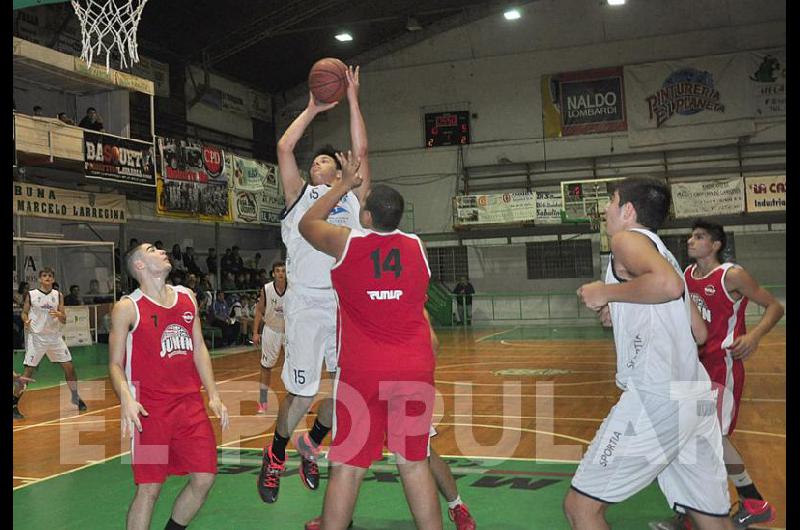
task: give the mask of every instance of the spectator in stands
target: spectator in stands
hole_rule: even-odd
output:
[[[57,114],[57,118],[62,122],[68,125],[75,125],[74,121],[70,118],[64,112],[60,112]]]
[[[230,248],[226,248],[224,255],[221,257],[220,264],[221,271],[223,275],[224,280],[225,274],[232,271],[232,253]]]
[[[196,275],[191,272],[187,274],[184,285],[190,289],[197,294],[199,289],[199,283],[198,279]]]
[[[183,254],[181,250],[180,245],[176,243],[172,246],[172,251],[169,255],[170,262],[172,263],[172,271],[185,271],[186,269],[183,260]]]
[[[69,288],[69,294],[65,296],[64,301],[64,306],[78,306],[83,304],[80,294],[80,289],[78,285],[72,284]]]
[[[261,289],[260,288],[267,283],[268,283],[272,280],[266,270],[262,268],[263,269],[259,269],[256,282],[257,288]]]
[[[137,247],[139,244],[139,242],[137,238],[131,238],[130,240],[128,249],[131,249]]]
[[[235,278],[232,272],[228,272],[224,274],[222,282],[222,290],[236,290],[237,286],[235,280]]]
[[[158,250],[162,250],[164,249],[163,242],[160,240],[156,240],[153,245]]]
[[[244,271],[244,263],[243,259],[239,254],[239,246],[233,246],[231,255],[232,261],[232,265],[230,269],[234,274],[238,274]]]
[[[207,309],[213,302],[213,289],[208,276],[207,276],[200,279],[198,290],[198,304],[204,307],[202,309]]]
[[[18,284],[18,288],[13,297],[13,304],[14,308],[22,308],[24,301],[25,296],[29,289],[29,285],[27,281],[23,281]]]
[[[231,317],[231,308],[225,299],[225,295],[224,291],[217,291],[217,295],[212,305],[208,320],[209,325],[221,328],[222,334],[222,345],[226,346],[234,343],[239,333],[239,324],[235,319]]]
[[[121,269],[121,256],[119,247],[115,247],[114,250],[114,255],[115,271],[120,271]]]
[[[89,284],[89,288],[86,295],[96,295],[100,294],[99,289],[99,281],[96,279],[92,279]],[[91,297],[87,296],[83,299],[85,299],[85,303],[90,304],[94,304],[100,297]]]
[[[240,272],[235,275],[235,280],[236,290],[244,290],[250,288],[246,280],[245,273]]]
[[[465,276],[461,276],[453,292],[457,296],[456,300],[458,309],[458,319],[461,324],[471,325],[472,309],[472,296],[475,292],[474,288]]]
[[[259,263],[262,255],[258,252],[256,252],[253,258],[248,259],[246,265],[246,269],[250,271],[254,275],[256,274],[259,268]]]
[[[104,126],[101,117],[94,107],[88,107],[85,115],[82,119],[78,125],[83,128],[102,132],[104,130]]]
[[[217,262],[216,264],[217,256],[216,249],[212,247],[208,249],[208,256],[206,259],[207,273],[217,275]]]
[[[39,117],[43,116],[43,109],[41,106],[37,105],[36,104],[33,108],[33,116],[39,116]]]
[[[251,335],[251,331],[253,320],[250,310],[250,298],[246,293],[237,298],[236,295],[232,295],[232,301],[231,305],[232,317],[240,324],[240,333],[238,339],[239,344],[252,344]]]
[[[203,272],[199,266],[196,262],[196,258],[194,252],[193,247],[187,246],[184,252],[183,257],[183,263],[185,268],[188,272],[198,276]]]

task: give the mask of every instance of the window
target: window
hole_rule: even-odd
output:
[[[580,278],[590,278],[594,276],[593,265],[593,258],[591,241],[587,239],[580,240],[536,242],[526,244],[527,279]]]
[[[447,283],[456,283],[457,279],[462,276],[468,276],[468,271],[467,248],[463,246],[456,246],[454,247],[443,247],[427,248],[428,260],[431,271],[431,279],[434,280]]]

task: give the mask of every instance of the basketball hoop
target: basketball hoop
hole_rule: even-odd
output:
[[[81,26],[82,42],[81,57],[90,69],[95,56],[99,58],[105,53],[106,70],[110,70],[110,60],[112,51],[116,51],[120,58],[120,67],[124,69],[139,61],[136,36],[138,27],[142,12],[147,0],[72,0],[71,2]]]

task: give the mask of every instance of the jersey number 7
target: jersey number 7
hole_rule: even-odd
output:
[[[383,272],[390,271],[394,273],[395,278],[399,278],[402,270],[400,251],[396,248],[392,248],[381,263],[380,254],[380,249],[377,249],[370,254],[374,268],[374,278],[381,278]]]

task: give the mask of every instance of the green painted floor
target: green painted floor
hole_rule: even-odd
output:
[[[561,505],[576,464],[448,458],[462,498],[468,504],[481,529],[528,530],[565,530],[569,527],[562,513]],[[123,457],[21,488],[13,492],[13,527],[18,530],[52,528],[75,530],[123,528],[126,512],[134,491],[130,467]],[[290,455],[278,502],[272,505],[262,503],[256,491],[256,482],[260,464],[260,451],[224,449],[219,452],[219,475],[206,503],[190,527],[195,530],[302,529],[303,523],[320,512],[323,496],[324,480],[319,491],[313,492],[303,488],[297,475],[297,455]],[[409,530],[414,529],[395,467],[388,458],[373,465],[362,487],[354,517],[356,529],[389,530]],[[615,530],[642,530],[650,520],[670,517],[671,513],[664,498],[654,484],[628,501],[608,508],[607,518]],[[161,529],[169,517],[172,503],[185,482],[186,477],[171,477],[165,484],[154,512],[152,528]],[[444,529],[453,528],[446,515],[446,504],[442,503]],[[320,466],[324,477],[326,467]]]

